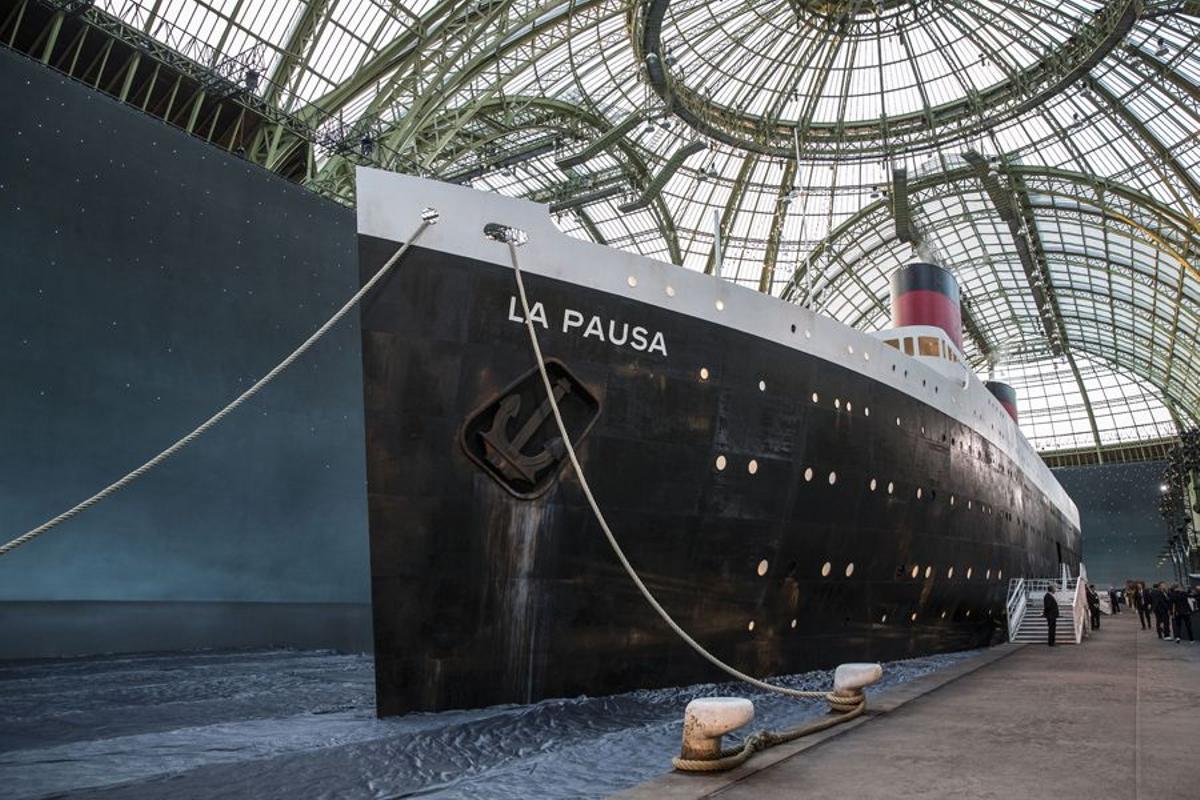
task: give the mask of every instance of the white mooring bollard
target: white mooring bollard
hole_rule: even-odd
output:
[[[877,663],[850,663],[839,665],[836,669],[834,675],[834,693],[860,690],[880,680],[882,676],[882,666]]]
[[[721,752],[721,737],[751,722],[755,716],[752,702],[746,698],[724,697],[695,699],[687,704],[685,711],[681,757],[685,759],[710,760],[718,758]]]

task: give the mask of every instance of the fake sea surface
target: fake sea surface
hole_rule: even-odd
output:
[[[373,665],[370,656],[306,651],[241,651],[137,655],[0,664],[0,797],[9,800],[56,797],[111,798],[507,798],[599,798],[666,772],[679,745],[683,707],[694,697],[734,694],[754,699],[757,718],[749,730],[785,727],[826,713],[823,701],[799,701],[733,684],[709,684],[600,697],[582,697],[467,711],[415,714],[378,721],[373,714]],[[887,663],[882,686],[896,685],[971,657],[969,652]],[[795,688],[826,689],[832,684],[829,671],[782,677],[778,682]]]

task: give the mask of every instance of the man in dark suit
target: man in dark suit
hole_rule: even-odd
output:
[[[1169,598],[1174,629],[1174,641],[1177,643],[1181,642],[1181,634],[1183,627],[1187,630],[1189,641],[1195,642],[1191,624],[1191,615],[1192,611],[1187,591],[1175,583],[1169,594]]]
[[[1086,589],[1086,599],[1087,605],[1091,619],[1091,626],[1093,630],[1098,630],[1100,626],[1100,605],[1099,598],[1093,585],[1088,585]]]
[[[1156,632],[1160,639],[1171,640],[1170,621],[1170,602],[1162,583],[1156,583],[1150,591],[1149,596],[1151,608],[1155,618]]]
[[[1052,584],[1043,597],[1043,616],[1045,617],[1047,624],[1048,646],[1055,647],[1056,627],[1059,614],[1059,608],[1053,592],[1054,588]]]
[[[1144,585],[1139,583],[1133,586],[1132,602],[1137,613],[1143,630],[1148,629],[1150,618],[1150,609]]]

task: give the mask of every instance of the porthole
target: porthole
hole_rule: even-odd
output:
[[[949,500],[951,506],[955,505],[955,496],[951,495],[950,500],[950,502]]]
[[[931,577],[933,572],[933,568],[930,564],[926,569],[923,576],[927,579]]]
[[[922,387],[926,387],[927,386],[927,382],[926,379],[922,379]]]
[[[725,307],[724,301],[720,300],[716,300],[714,305],[717,311],[723,311]]]
[[[966,578],[969,579],[972,577],[973,572],[973,568],[969,567],[968,567],[966,571]]]
[[[796,620],[794,617],[791,621],[790,626],[792,629],[796,629],[798,622],[797,618]]]
[[[818,393],[814,392],[813,392],[811,396],[811,399],[813,403],[818,403],[819,401],[819,397]]]
[[[754,620],[750,620],[747,627],[748,631],[753,632],[755,628],[755,622]]]
[[[805,468],[804,477],[805,481],[807,482],[811,481],[814,475],[814,471],[811,467]]]
[[[918,613],[914,612],[910,615],[910,620],[911,622],[915,622],[917,618],[917,614]]]
[[[702,367],[699,372],[700,379],[703,381],[707,381],[709,379],[710,373],[706,367]]]
[[[886,623],[888,616],[886,613],[882,615],[881,616],[880,622],[882,623]]]
[[[852,411],[852,406],[851,402],[847,401],[846,406],[846,411],[849,413],[853,412]]]
[[[901,420],[898,416],[897,418],[896,416],[895,421],[896,426],[901,426]]]
[[[947,613],[944,609],[941,613],[940,617],[941,619],[945,619],[947,615]]]
[[[965,615],[968,619],[971,615],[971,610],[968,609]]]
[[[968,500],[968,507],[969,511],[971,509],[973,504],[971,500]]]
[[[727,465],[727,461],[726,457],[722,454],[717,456],[715,463],[716,469],[720,471],[725,469]]]
[[[922,488],[918,487],[916,490],[916,497],[917,499],[921,499],[923,494],[923,492]]]
[[[1003,574],[1002,570],[999,570],[997,576],[998,580],[1002,580],[1003,576]]]
[[[893,482],[889,482],[887,487],[887,491],[889,495],[893,494],[894,490],[894,484]]]
[[[822,577],[828,577],[831,571],[831,562],[825,562],[821,568],[821,573]]]
[[[870,411],[869,407],[864,407],[864,416],[869,417],[870,415]]]
[[[947,577],[948,579],[953,577],[954,571],[954,569],[952,565],[950,568],[949,566],[947,573]]]
[[[828,483],[831,485],[835,485],[837,478],[836,471],[830,471],[828,478]]]
[[[833,404],[835,408],[836,409],[840,410],[841,405],[840,400],[841,399],[835,398]]]
[[[761,393],[766,391],[766,385],[765,380],[760,380],[758,384],[758,387]]]
[[[991,578],[991,570],[990,568],[986,571],[985,575],[985,579],[990,580]]]
[[[751,459],[748,464],[747,467],[749,474],[753,475],[757,473],[758,469],[758,464],[755,459]]]
[[[911,572],[911,578],[916,579],[919,575],[920,568],[919,565],[914,565]]]
[[[673,286],[667,285],[665,289],[665,293],[670,297],[674,297],[676,292]]]
[[[636,277],[631,275],[632,276],[628,276],[627,281],[628,286],[632,288],[636,287],[638,283]]]
[[[766,575],[769,567],[769,563],[767,559],[762,559],[758,564],[756,570],[757,574],[761,577]]]
[[[877,487],[877,481],[875,478],[871,478],[869,485],[870,491],[874,492]]]

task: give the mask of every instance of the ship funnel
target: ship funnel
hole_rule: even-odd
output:
[[[915,325],[930,325],[942,328],[961,351],[963,346],[959,287],[956,280],[950,272],[934,264],[926,262],[913,262],[893,272],[891,279],[892,320],[894,328]]]
[[[1005,409],[1015,422],[1019,422],[1018,415],[1017,398],[1016,393],[1013,387],[1005,383],[997,381],[986,381],[985,386],[996,398]]]

